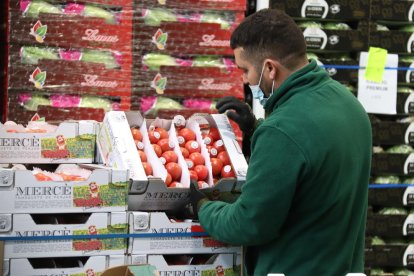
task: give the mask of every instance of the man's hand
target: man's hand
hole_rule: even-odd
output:
[[[217,102],[216,107],[219,113],[225,113],[227,110],[227,116],[238,124],[243,133],[248,136],[251,136],[254,131],[256,123],[256,119],[252,112],[250,107],[247,103],[243,102],[236,98],[232,96],[228,96],[221,99]]]
[[[200,208],[203,202],[209,201],[208,200],[207,196],[203,193],[196,187],[197,183],[193,181],[191,181],[190,184],[190,201],[193,209],[193,213],[195,217],[198,217],[198,211]]]

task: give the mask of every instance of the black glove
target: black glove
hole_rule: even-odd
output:
[[[216,105],[217,110],[221,113],[227,112],[227,116],[238,124],[243,133],[248,136],[251,136],[254,131],[256,123],[256,119],[254,115],[251,110],[250,106],[246,103],[232,96],[228,96],[219,100]],[[235,110],[233,111],[228,111],[229,110]]]
[[[208,197],[196,187],[197,183],[193,181],[191,181],[190,184],[190,201],[193,209],[193,213],[195,217],[198,217],[198,211],[201,206],[203,202],[208,201]]]

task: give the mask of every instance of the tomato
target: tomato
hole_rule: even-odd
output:
[[[225,149],[223,141],[221,139],[216,141],[213,144],[214,148],[216,148],[218,152],[219,153],[223,151],[225,151]]]
[[[213,145],[209,145],[208,144],[207,149],[210,155],[210,157],[217,157],[218,153],[217,149],[212,146]]]
[[[35,173],[35,178],[39,181],[52,181],[52,178],[51,177],[44,174],[40,172],[36,174]]]
[[[158,157],[161,157],[162,153],[162,150],[160,146],[156,144],[152,144],[153,147],[155,152]]]
[[[137,141],[143,142],[142,141],[143,137],[142,134],[139,129],[135,128],[131,128],[131,132],[134,140]]]
[[[191,129],[187,128],[182,128],[178,133],[179,136],[183,137],[185,141],[195,140],[196,138],[196,134]]]
[[[149,130],[148,132],[148,136],[151,143],[153,144],[157,144],[157,143],[161,138],[161,134],[157,131],[153,130]]]
[[[147,158],[145,152],[141,150],[138,150],[138,151],[140,158],[141,162],[147,162]]]
[[[197,152],[194,152],[189,155],[189,159],[191,159],[193,161],[194,165],[205,165],[205,160],[201,153]]]
[[[219,140],[221,139],[220,134],[217,128],[213,127],[211,128],[210,129],[209,134],[213,139],[213,141]]]
[[[225,165],[227,166],[224,166],[221,172],[221,174],[222,178],[233,177],[235,177],[235,174],[231,166],[229,165]]]
[[[184,137],[180,136],[177,136],[177,140],[179,145],[182,146],[184,146],[186,141],[185,141]]]
[[[188,168],[191,169],[194,167],[194,163],[191,159],[187,158],[185,160]]]
[[[172,179],[176,181],[180,179],[182,171],[181,167],[176,163],[172,162],[165,164],[168,174],[169,172],[172,177]]]
[[[181,152],[184,158],[188,158],[190,153],[189,152],[186,148],[182,147],[180,147]]]
[[[185,147],[189,152],[190,154],[194,152],[201,152],[201,148],[197,141],[191,140],[192,141],[188,141],[185,143]]]
[[[198,180],[198,176],[197,172],[196,172],[193,170],[189,170],[190,175],[190,179],[193,180],[197,181]]]
[[[153,174],[153,170],[151,165],[150,164],[146,162],[142,162],[143,167],[146,175],[148,176]]]
[[[198,188],[201,189],[207,188],[209,187],[208,183],[207,183],[204,181],[198,181],[197,184],[198,184]]]
[[[213,176],[218,176],[220,174],[223,167],[223,163],[220,159],[216,158],[212,158],[210,159],[212,167],[212,172]]]
[[[160,127],[156,127],[155,130],[157,132],[160,134],[160,139],[165,139],[169,138],[169,134],[168,134],[167,130],[164,130],[166,129]]]
[[[136,141],[134,140],[135,143],[138,150],[143,150],[144,148],[144,144],[142,142],[138,141]]]
[[[214,141],[212,135],[208,134],[204,136],[203,139],[204,143],[207,145],[212,145]]]
[[[171,183],[172,182],[172,178],[170,174],[168,172],[166,178],[165,182],[168,187]]]
[[[194,167],[194,171],[197,173],[198,177],[199,180],[203,180],[207,179],[208,175],[208,170],[206,166],[202,165],[197,165]]]
[[[175,181],[173,182],[167,187],[172,188],[183,188],[183,185],[179,182]]]
[[[178,157],[175,152],[170,150],[171,151],[168,151],[164,152],[160,158],[162,164],[166,164],[172,162],[176,163],[178,161]]]
[[[217,158],[221,160],[223,163],[223,165],[229,165],[231,164],[230,159],[227,152],[225,151],[221,151],[223,152],[218,153]]]
[[[162,138],[164,139],[160,139],[157,143],[161,148],[162,152],[165,152],[173,149],[174,147],[174,143],[167,138]]]

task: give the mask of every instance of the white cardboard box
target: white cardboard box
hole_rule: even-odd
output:
[[[30,170],[19,170],[0,168],[0,213],[35,213],[92,212],[125,211],[127,206],[127,198],[129,179],[127,170],[118,170],[96,165],[84,165],[83,167],[94,170],[87,181],[38,181]],[[63,164],[60,168],[75,166],[70,164]],[[94,192],[90,192],[93,183]]]
[[[0,123],[0,163],[93,163],[95,152],[97,123],[94,121],[68,121],[60,124],[55,132],[51,133],[17,133],[7,132],[4,125]]]
[[[206,264],[182,264],[174,265],[167,262],[168,255],[133,255],[129,256],[129,262],[132,264],[144,264],[146,263],[155,266],[161,275],[206,275],[210,276],[223,275],[231,275],[233,276],[240,275],[241,263],[241,256],[234,254],[215,254],[210,257]]]
[[[128,252],[134,254],[189,254],[212,253],[241,253],[241,247],[231,246],[215,240],[210,237],[172,237],[147,237],[130,238],[128,248]],[[129,212],[130,233],[137,234],[141,234],[145,233],[152,234],[165,234],[205,232],[202,228],[199,223],[191,222],[174,222],[170,220],[164,212],[153,212],[149,213],[143,212]]]
[[[125,263],[125,255],[109,255],[105,256],[93,256],[87,257],[86,263],[83,258],[54,258],[42,259],[36,258],[30,259],[26,258],[10,259],[4,260],[4,267],[3,276],[55,276],[59,275],[88,276],[97,276],[104,272],[108,267],[119,266]],[[67,267],[61,267],[60,263],[68,263],[67,259],[70,259],[69,263],[74,265]]]
[[[80,235],[119,234],[128,234],[128,223],[126,211],[113,213],[70,214],[56,214],[58,215],[44,214],[33,215],[27,214],[0,214],[0,236],[5,237],[21,237],[19,238],[41,236],[46,237]],[[97,239],[37,240],[30,241],[24,240],[6,240],[5,245],[5,258],[65,257],[70,256],[86,256],[108,254],[126,254],[127,242],[125,238],[110,238],[108,239]]]

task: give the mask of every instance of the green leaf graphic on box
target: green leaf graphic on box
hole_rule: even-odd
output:
[[[40,37],[44,37],[46,35],[47,31],[47,25],[44,25],[40,27],[35,31],[37,35],[42,36]]]
[[[165,45],[167,41],[168,37],[168,33],[164,33],[162,34],[158,37],[157,38],[157,43],[163,44]]]
[[[156,82],[156,87],[160,89],[165,90],[165,88],[167,83],[167,79],[168,78],[164,77],[162,78]]]
[[[35,76],[35,80],[40,83],[44,83],[46,79],[46,72],[42,72],[40,73]]]

